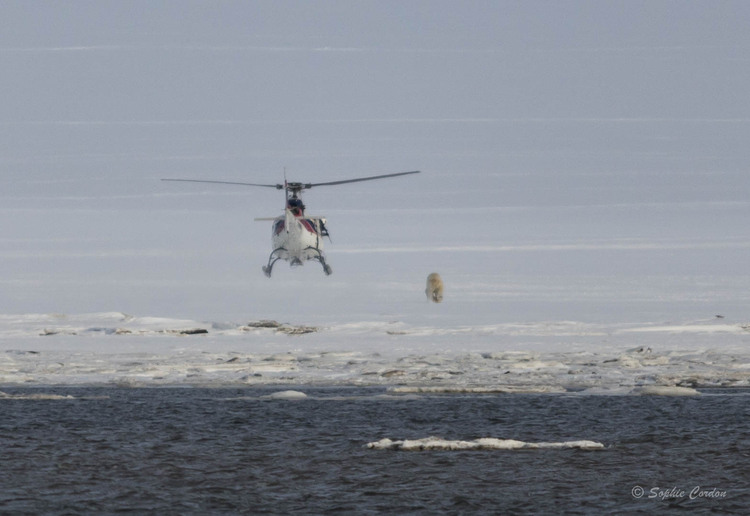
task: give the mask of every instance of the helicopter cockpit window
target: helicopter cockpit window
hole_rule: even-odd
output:
[[[303,215],[304,209],[304,205],[300,199],[289,199],[288,204],[288,208],[292,211],[294,215],[299,216]]]

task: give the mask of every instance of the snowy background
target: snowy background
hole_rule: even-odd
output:
[[[642,346],[743,352],[750,337],[749,219],[750,107],[750,5],[745,2],[263,2],[7,2],[0,4],[0,315],[0,338],[6,350],[121,352],[124,338],[141,353],[160,341],[165,358],[191,338],[196,349],[337,350],[422,352],[527,350],[604,352]],[[326,216],[333,241],[325,246],[334,274],[326,278],[317,263],[294,269],[279,261],[270,280],[260,271],[270,252],[270,224],[252,218],[280,215],[284,194],[273,190],[159,181],[162,177],[272,183],[283,181],[284,168],[290,181],[318,182],[413,170],[421,175],[311,190],[304,195],[309,214]],[[262,318],[323,329],[313,334],[293,336],[237,329]],[[185,337],[117,335],[115,329],[129,324],[134,332],[155,330],[159,331],[202,325],[214,334]],[[447,284],[444,304],[425,302],[424,279],[437,270]],[[4,379],[19,381],[19,355],[8,354]],[[68,371],[56,379],[83,378],[81,371]]]

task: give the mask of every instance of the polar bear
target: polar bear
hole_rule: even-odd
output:
[[[425,293],[428,299],[436,303],[442,302],[443,298],[443,293],[444,287],[442,279],[438,273],[433,272],[427,276],[426,288]]]

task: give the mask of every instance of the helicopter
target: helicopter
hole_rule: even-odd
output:
[[[318,183],[287,182],[285,178],[284,184],[262,184],[224,181],[189,179],[161,179],[163,181],[207,183],[284,189],[286,198],[283,216],[268,218],[255,218],[256,221],[272,221],[272,251],[269,256],[268,263],[261,268],[269,279],[275,263],[279,260],[289,261],[291,267],[303,265],[305,261],[314,260],[321,264],[326,275],[330,275],[332,270],[323,253],[323,237],[330,237],[324,216],[305,216],[305,206],[301,198],[302,191],[321,186],[329,186],[396,177],[420,173],[420,171],[411,171]]]

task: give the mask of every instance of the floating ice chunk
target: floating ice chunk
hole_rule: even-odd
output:
[[[268,399],[288,399],[292,400],[303,399],[307,398],[306,394],[302,392],[293,390],[288,390],[284,391],[280,391],[262,397]]]
[[[628,386],[593,386],[595,387],[590,387],[577,392],[575,394],[582,395],[592,395],[615,396],[619,395],[623,396],[632,394],[632,388]]]
[[[0,391],[0,399],[28,400],[67,400],[76,399],[72,396],[68,395],[61,395],[41,393],[29,394],[10,394]]]
[[[414,440],[393,440],[386,438],[366,444],[368,448],[373,449],[386,450],[384,449],[411,451],[436,450],[444,451],[451,450],[506,450],[529,449],[568,449],[573,448],[587,450],[605,449],[602,443],[588,440],[532,443],[510,439],[482,438],[470,441],[454,440],[446,440],[436,437],[428,437]]]
[[[700,392],[693,388],[677,386],[663,386],[653,385],[651,386],[646,386],[635,388],[632,392],[633,394],[648,395],[673,396],[695,396],[700,395]]]
[[[468,393],[479,394],[521,394],[544,393],[563,393],[567,392],[565,388],[557,386],[547,385],[520,385],[490,386],[475,386],[475,387],[451,385],[442,385],[440,386],[402,386],[389,388],[389,391],[393,393],[423,393],[446,394]]]

